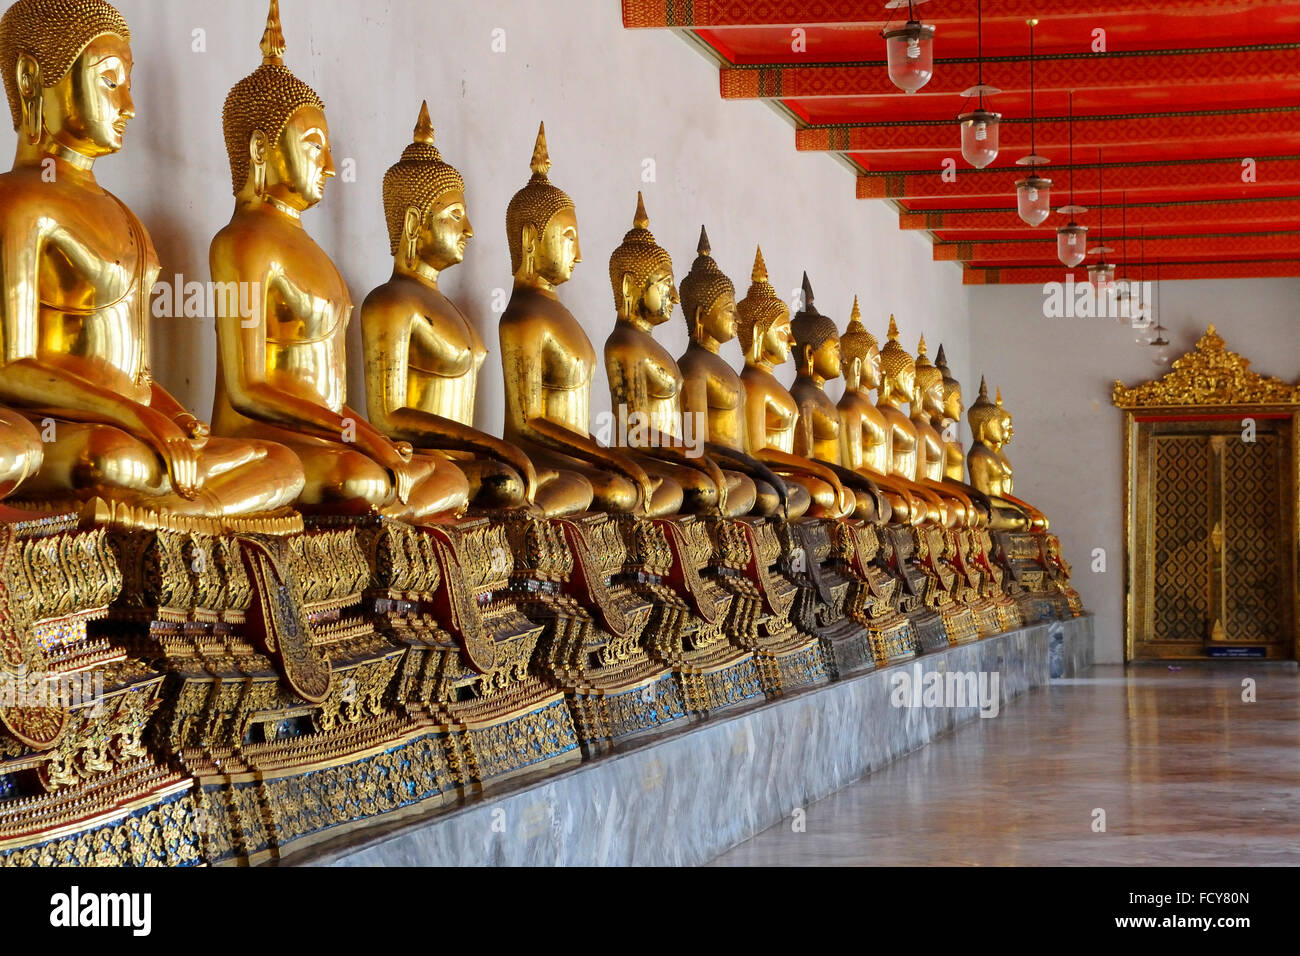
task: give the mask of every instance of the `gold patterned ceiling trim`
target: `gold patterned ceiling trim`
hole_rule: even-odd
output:
[[[1292,405],[1300,405],[1300,387],[1250,371],[1250,360],[1225,348],[1225,344],[1212,323],[1192,350],[1174,362],[1169,372],[1162,377],[1130,388],[1116,379],[1111,399],[1116,406],[1126,409],[1179,406]]]

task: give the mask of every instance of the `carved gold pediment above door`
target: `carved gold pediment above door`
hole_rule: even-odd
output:
[[[1211,325],[1193,350],[1174,362],[1166,376],[1130,388],[1115,382],[1112,402],[1125,411],[1126,659],[1198,659],[1228,657],[1296,659],[1300,644],[1297,633],[1297,499],[1300,494],[1300,387],[1250,371],[1248,360],[1229,349]]]

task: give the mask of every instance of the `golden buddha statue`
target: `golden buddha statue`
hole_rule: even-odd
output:
[[[944,439],[944,461],[943,472],[945,477],[957,482],[965,482],[965,452],[960,440],[957,425],[965,408],[963,401],[960,382],[953,377],[947,363],[944,347],[941,343],[935,358],[935,365],[941,373],[943,385],[943,410],[936,423]]]
[[[746,452],[748,444],[745,410],[746,394],[739,373],[718,353],[722,344],[736,337],[736,312],[735,285],[718,267],[712,255],[707,233],[702,225],[695,262],[681,283],[680,298],[691,341],[678,362],[683,378],[681,401],[683,415],[693,415],[706,451],[716,459],[748,474],[756,488],[755,515],[772,516],[785,506],[789,518],[801,517],[812,501],[801,485],[788,485],[766,465]]]
[[[639,427],[629,429],[628,442],[632,453],[648,472],[683,488],[683,511],[702,513],[719,512],[732,517],[749,513],[756,501],[755,483],[741,473],[721,470],[706,452],[691,420],[691,435],[683,434],[688,424],[683,418],[681,400],[684,381],[676,361],[652,336],[652,328],[668,321],[680,297],[674,285],[671,258],[651,234],[643,200],[640,194],[632,229],[611,255],[609,269],[617,310],[616,326],[603,346],[612,407],[630,423],[636,414]],[[640,446],[631,445],[634,437]]]
[[[895,523],[918,524],[926,520],[932,496],[901,476],[891,474],[891,448],[889,427],[885,416],[870,399],[869,391],[881,387],[881,357],[877,340],[862,324],[859,303],[855,296],[848,327],[840,338],[841,366],[845,384],[844,393],[836,407],[840,419],[841,461],[844,466],[867,475],[881,490],[890,507],[890,520]]]
[[[880,351],[882,371],[877,406],[886,421],[889,452],[889,473],[924,489],[929,520],[951,527],[956,525],[961,517],[955,500],[938,492],[926,478],[922,467],[925,453],[919,428],[910,414],[903,411],[902,405],[917,403],[915,361],[897,340],[899,334],[895,318],[891,315],[886,345]]]
[[[945,476],[946,446],[935,423],[943,417],[945,390],[942,373],[929,359],[923,334],[918,344],[918,354],[915,360],[915,388],[910,415],[918,433],[918,479],[953,502],[958,525],[973,526],[979,522],[979,514],[974,502],[962,487]]]
[[[505,438],[523,449],[537,467],[557,471],[557,482],[571,501],[586,499],[601,511],[642,513],[654,517],[676,512],[682,504],[682,487],[675,482],[652,476],[625,452],[604,446],[589,432],[591,382],[596,356],[589,338],[577,319],[560,302],[555,291],[581,260],[575,207],[568,195],[548,181],[550,163],[543,124],[539,129],[532,160],[530,181],[511,199],[507,211],[507,233],[514,275],[513,293],[500,322],[500,343],[505,385]]]
[[[103,0],[18,0],[0,20],[0,57],[18,141],[14,169],[0,177],[0,207],[3,211],[6,306],[0,321],[6,346],[0,382],[0,399],[18,408],[20,415],[54,433],[41,455],[33,451],[30,431],[9,419],[0,434],[7,465],[0,488],[25,478],[22,497],[50,506],[92,501],[144,509],[154,514],[217,518],[275,511],[292,503],[303,483],[301,468],[287,449],[272,444],[210,437],[208,428],[151,378],[149,353],[150,291],[160,268],[145,227],[123,203],[96,183],[94,161],[122,149],[125,128],[135,114],[130,82],[133,65],[128,27],[119,12]]]
[[[767,464],[788,482],[802,486],[811,497],[810,516],[836,518],[852,513],[856,503],[829,467],[794,454],[795,431],[799,416],[799,407],[793,396],[774,376],[773,369],[787,360],[793,341],[789,309],[771,286],[760,248],[756,253],[751,284],[746,296],[738,305],[738,337],[745,355],[745,367],[740,376],[746,392],[746,422],[750,453]]]
[[[471,503],[480,508],[520,507],[534,501],[548,515],[586,509],[591,497],[571,494],[577,483],[557,488],[553,471],[539,489],[535,468],[519,448],[472,427],[478,375],[488,352],[475,328],[438,287],[439,273],[460,263],[473,230],[468,216],[463,177],[443,160],[435,144],[427,103],[422,103],[412,142],[383,178],[383,198],[394,268],[391,279],[368,294],[361,307],[369,419],[388,438],[408,442],[422,453],[450,457],[469,482]]]
[[[999,531],[1046,531],[1047,523],[1043,514],[1012,495],[1013,479],[1011,466],[1002,449],[1011,437],[1011,417],[1002,406],[1000,392],[996,404],[989,400],[986,382],[982,377],[978,397],[967,413],[974,441],[968,454],[968,465],[972,484],[990,499],[993,506],[990,528]]]
[[[469,482],[447,458],[413,454],[411,443],[392,440],[346,404],[346,329],[353,308],[345,281],[329,257],[304,230],[300,214],[320,202],[327,179],[335,174],[323,104],[318,95],[283,65],[284,42],[276,0],[272,0],[261,45],[263,64],[231,89],[222,113],[236,206],[230,222],[213,239],[210,250],[211,277],[218,283],[245,283],[257,290],[251,316],[218,315],[218,370],[213,429],[222,436],[280,441],[296,453],[307,476],[298,503],[305,510],[370,512],[419,524],[466,509]]]
[[[838,408],[824,390],[828,380],[840,377],[842,371],[840,337],[833,321],[820,313],[815,305],[812,287],[805,271],[802,282],[803,308],[791,322],[798,362],[798,372],[790,391],[800,410],[794,445],[795,453],[829,466],[855,498],[853,518],[887,520],[891,509],[878,486],[859,471],[842,467],[841,424]]]

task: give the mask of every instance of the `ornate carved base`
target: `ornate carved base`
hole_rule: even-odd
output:
[[[671,646],[671,628],[680,626],[681,607],[661,607],[656,632],[646,633],[657,607],[626,575],[627,548],[616,520],[604,514],[588,513],[570,518],[542,519],[516,513],[503,517],[501,523],[514,558],[512,581],[514,600],[528,617],[544,626],[533,659],[534,672],[562,690],[572,713],[575,731],[585,753],[595,753],[632,734],[655,729],[687,716],[681,690],[667,666],[647,653],[647,644],[659,640],[658,647]]]
[[[802,519],[791,524],[798,562],[792,562],[793,577],[803,585],[796,600],[794,617],[801,629],[816,635],[821,644],[830,675],[839,678],[874,669],[876,662],[869,628],[863,623],[869,594],[864,580],[854,575],[842,558],[841,522],[825,519]]]
[[[996,556],[1007,572],[1008,579],[1015,582],[1014,594],[1025,625],[1075,616],[1076,610],[1081,614],[1082,606],[1077,594],[1068,584],[1068,565],[1060,558],[1059,543],[1054,536],[1039,532],[995,532],[993,536]]]
[[[788,524],[773,518],[710,519],[719,579],[738,596],[736,606],[745,609],[745,619],[737,622],[731,638],[754,655],[764,692],[773,697],[829,678],[818,638],[800,629],[792,620],[792,614],[799,606],[800,590],[812,587],[798,582],[791,563],[796,547]]]
[[[628,551],[623,578],[651,602],[655,610],[647,630],[646,647],[652,657],[668,666],[677,678],[687,712],[700,716],[762,696],[763,690],[753,654],[739,639],[745,624],[730,632],[727,625],[739,619],[733,613],[733,604],[743,599],[712,574],[714,545],[704,520],[685,515],[651,520],[623,516],[618,519]]]
[[[849,603],[849,615],[867,628],[869,645],[875,664],[881,665],[911,658],[917,653],[916,638],[912,625],[898,608],[907,582],[893,576],[888,569],[892,553],[888,532],[867,521],[837,521],[835,533],[836,552],[839,562],[851,573],[854,583]]]

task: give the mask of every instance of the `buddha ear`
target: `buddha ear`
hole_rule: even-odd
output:
[[[254,129],[249,136],[250,173],[252,177],[254,194],[260,196],[266,192],[266,162],[269,139],[266,133],[260,129]]]
[[[419,254],[419,238],[421,230],[421,212],[417,207],[409,206],[404,215],[401,243],[399,247],[402,251],[408,268],[414,266]]]
[[[539,240],[539,233],[534,223],[524,223],[521,230],[521,263],[531,263]]]
[[[630,315],[631,311],[631,304],[635,299],[637,292],[635,288],[635,277],[630,273],[624,272],[621,283],[622,295],[622,300],[626,310]]]
[[[813,364],[814,351],[811,345],[806,343],[803,348],[803,355],[805,367],[812,369],[811,368]]]
[[[41,80],[39,63],[30,54],[22,53],[18,58],[15,67],[15,77],[21,102],[21,128],[30,146],[39,143],[43,129],[43,89]]]

